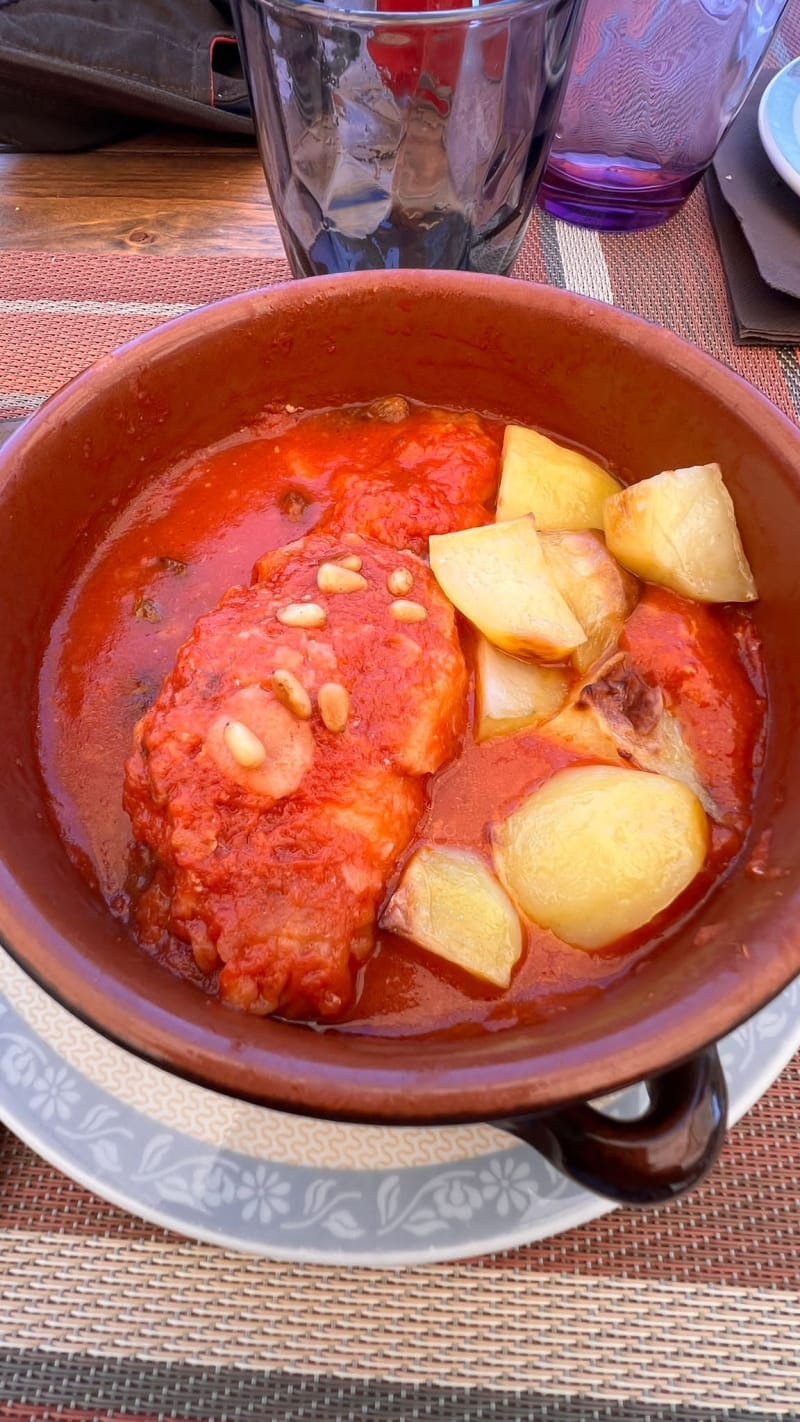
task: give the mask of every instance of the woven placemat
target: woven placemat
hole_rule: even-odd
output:
[[[596,1223],[510,1253],[457,1264],[355,1271],[263,1261],[177,1238],[101,1201],[42,1161],[11,1135],[0,1137],[0,1416],[5,1419],[262,1419],[540,1419],[636,1422],[786,1419],[800,1417],[800,1373],[795,1328],[800,1302],[800,1067],[793,1065],[730,1135],[712,1179],[689,1199],[644,1215],[620,1210]],[[5,253],[0,264],[0,418],[21,418],[90,361],[161,321],[207,301],[286,278],[286,267],[274,261]],[[536,215],[514,274],[569,287],[671,327],[741,372],[793,418],[800,419],[800,368],[797,350],[738,349],[732,345],[722,276],[702,190],[667,227],[634,237],[597,235]]]
[[[730,1135],[712,1179],[689,1199],[648,1213],[617,1212],[594,1224],[506,1254],[463,1263],[363,1271],[273,1263],[178,1239],[105,1204],[49,1167],[9,1135],[0,1151],[0,1395],[8,1418],[92,1417],[237,1418],[469,1418],[618,1419],[623,1422],[725,1418],[793,1418],[800,1409],[796,1324],[800,1302],[799,1067],[793,1066]]]

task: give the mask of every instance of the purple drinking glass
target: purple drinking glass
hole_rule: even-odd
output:
[[[661,224],[679,209],[698,182],[749,91],[786,5],[786,0],[587,0],[567,90],[538,199],[545,211],[580,225],[609,230],[636,230]]]

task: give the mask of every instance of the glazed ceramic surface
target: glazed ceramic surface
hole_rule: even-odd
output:
[[[779,72],[767,87],[760,102],[758,119],[759,133],[764,149],[775,169],[794,192],[800,195],[800,60],[795,60]]]

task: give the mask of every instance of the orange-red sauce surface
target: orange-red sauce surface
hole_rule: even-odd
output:
[[[148,486],[120,510],[69,590],[42,663],[39,735],[41,761],[56,817],[70,852],[119,916],[127,916],[132,885],[130,824],[122,808],[123,767],[131,749],[133,729],[195,624],[231,586],[248,584],[257,559],[322,525],[336,533],[353,530],[425,551],[401,516],[386,524],[380,490],[403,490],[403,508],[418,512],[421,500],[433,532],[468,526],[490,519],[502,431],[490,422],[416,408],[400,426],[344,411],[307,415],[282,412]],[[684,734],[712,797],[724,812],[727,827],[714,826],[707,868],[679,903],[660,921],[625,943],[591,954],[563,945],[550,932],[528,927],[526,950],[507,991],[498,992],[399,938],[379,934],[376,950],[361,970],[358,996],[343,1025],[349,1030],[403,1033],[535,1021],[595,992],[636,960],[721,874],[741,847],[748,821],[765,715],[757,648],[748,613],[734,608],[711,608],[647,587],[625,630],[623,645],[634,667],[680,706]],[[488,828],[555,770],[582,758],[530,731],[475,744],[468,727],[460,755],[427,782],[427,809],[407,853],[420,841],[459,843],[488,855]],[[158,950],[165,962],[214,992],[217,979],[201,974],[187,946],[174,940]]]

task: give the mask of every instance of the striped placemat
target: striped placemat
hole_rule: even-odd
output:
[[[349,1271],[321,1266],[274,1263],[179,1239],[108,1206],[40,1161],[11,1136],[0,1155],[0,1415],[8,1419],[170,1418],[412,1419],[611,1419],[634,1422],[788,1419],[800,1416],[800,1382],[796,1328],[800,1301],[799,1070],[795,1064],[731,1134],[712,1179],[685,1201],[645,1214],[621,1210],[592,1225],[504,1254],[457,1264]]]

